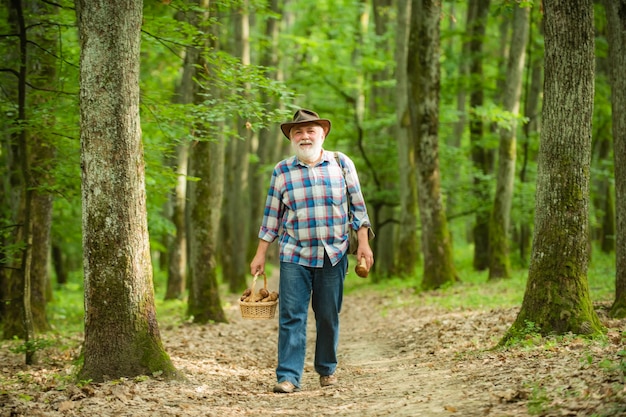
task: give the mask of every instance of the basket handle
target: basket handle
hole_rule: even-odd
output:
[[[263,275],[264,281],[264,286],[263,288],[267,289],[267,278],[265,273],[257,273],[259,272],[255,273],[251,287],[251,291],[253,295],[255,292],[256,282],[259,275]]]

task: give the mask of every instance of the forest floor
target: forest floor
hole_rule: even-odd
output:
[[[71,377],[75,370],[72,365],[82,334],[66,342],[75,347],[64,351],[46,347],[40,366],[23,366],[23,355],[10,352],[7,348],[18,342],[3,342],[0,346],[0,416],[134,416],[426,416],[622,416],[626,416],[626,391],[624,387],[626,320],[611,320],[606,316],[607,303],[595,306],[603,323],[609,330],[606,338],[591,341],[577,337],[543,338],[530,335],[525,343],[504,349],[493,349],[517,316],[517,308],[484,310],[470,309],[452,310],[425,305],[423,297],[437,297],[437,292],[418,295],[405,292],[392,295],[368,290],[346,294],[341,315],[341,336],[339,350],[338,385],[321,389],[312,365],[315,332],[311,315],[309,322],[309,342],[302,391],[291,394],[273,394],[272,389],[275,382],[277,320],[242,320],[235,296],[226,310],[230,324],[199,325],[187,324],[161,326],[163,343],[175,366],[185,377],[186,381],[165,381],[158,376],[116,380],[104,383],[75,384]]]

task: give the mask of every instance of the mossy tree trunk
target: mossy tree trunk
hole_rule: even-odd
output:
[[[615,203],[616,216],[615,233],[616,271],[616,289],[615,300],[611,309],[611,316],[622,318],[626,316],[626,113],[623,109],[626,109],[626,0],[604,0],[606,10],[609,45],[609,56],[611,72],[610,77],[612,92],[611,96],[613,112],[612,112],[614,151],[615,189]]]
[[[603,330],[591,302],[587,277],[588,262],[590,158],[591,150],[591,131],[594,90],[594,47],[593,4],[591,0],[545,0],[545,92],[543,110],[543,127],[539,152],[534,238],[527,286],[521,309],[514,323],[503,340],[522,335],[530,322],[542,334],[597,334]]]
[[[441,9],[440,2],[435,0],[413,0],[411,8],[411,25],[409,37],[408,60],[407,65],[409,90],[408,102],[411,130],[411,138],[416,158],[418,199],[422,232],[422,245],[424,264],[422,287],[426,289],[434,289],[458,280],[452,257],[452,245],[441,190],[441,180],[439,164],[439,151],[438,128],[439,124],[440,50],[440,26]]]
[[[495,196],[489,224],[489,279],[504,278],[509,278],[511,274],[509,237],[510,215],[513,197],[517,147],[516,135],[517,129],[517,118],[519,114],[522,82],[522,78],[525,62],[525,53],[528,36],[530,8],[517,5],[514,9],[513,29],[505,85],[503,95],[503,109],[511,113],[514,118],[508,126],[499,126],[500,140],[498,158],[497,182]]]
[[[144,165],[139,113],[139,58],[143,2],[77,1],[76,5],[81,48],[80,67],[80,107],[84,266],[85,318],[84,363],[78,377],[95,381],[160,373],[167,378],[179,376],[163,347],[156,316],[147,224]]]

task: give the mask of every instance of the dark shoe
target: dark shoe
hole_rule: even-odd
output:
[[[275,393],[291,393],[299,391],[299,388],[289,381],[284,381],[279,383],[278,383],[274,386],[273,391]]]
[[[325,376],[320,376],[320,383],[321,387],[325,387],[330,386],[337,384],[338,380],[336,376],[334,375],[329,375]]]

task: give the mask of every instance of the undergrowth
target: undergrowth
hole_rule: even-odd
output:
[[[460,282],[432,291],[423,292],[419,290],[421,271],[416,272],[415,276],[402,278],[394,277],[376,279],[375,272],[367,279],[361,279],[351,271],[346,278],[346,294],[362,291],[375,291],[389,297],[390,307],[410,304],[440,307],[449,310],[462,310],[508,308],[520,306],[524,295],[527,275],[527,269],[515,269],[510,279],[488,281],[486,272],[473,271],[472,264],[473,251],[471,245],[466,245],[455,250],[455,262],[460,278]],[[84,299],[81,273],[73,273],[66,285],[54,289],[52,298],[47,305],[48,319],[53,331],[37,337],[38,346],[14,346],[13,349],[43,349],[47,344],[45,340],[61,335],[81,338],[84,324]],[[615,270],[613,253],[608,255],[596,250],[590,264],[588,275],[592,301],[610,302],[614,296],[614,282]],[[186,299],[164,300],[167,279],[166,272],[155,267],[154,272],[155,299],[159,325],[164,327],[180,325],[188,320],[186,313]],[[221,283],[222,300],[225,305],[233,298],[227,291],[227,284]],[[528,327],[528,332],[519,339],[526,343],[534,338],[532,328]],[[354,265],[354,258],[350,257],[350,270]]]
[[[397,277],[381,278],[378,283],[371,280],[363,280],[350,273],[346,279],[346,291],[349,293],[361,290],[371,290],[386,294],[400,305],[408,303],[437,306],[450,310],[459,309],[478,309],[509,308],[521,305],[524,295],[528,273],[528,268],[518,268],[513,270],[511,278],[488,281],[488,271],[475,271],[472,266],[473,260],[473,250],[471,245],[467,245],[459,249],[455,249],[455,266],[459,272],[460,282],[445,286],[437,290],[422,292],[420,288],[422,270],[418,268],[414,276],[401,278]],[[614,254],[605,254],[599,250],[595,250],[588,271],[588,279],[591,299],[595,302],[608,302],[613,300],[615,295],[615,261]],[[410,294],[416,295],[411,298]]]

